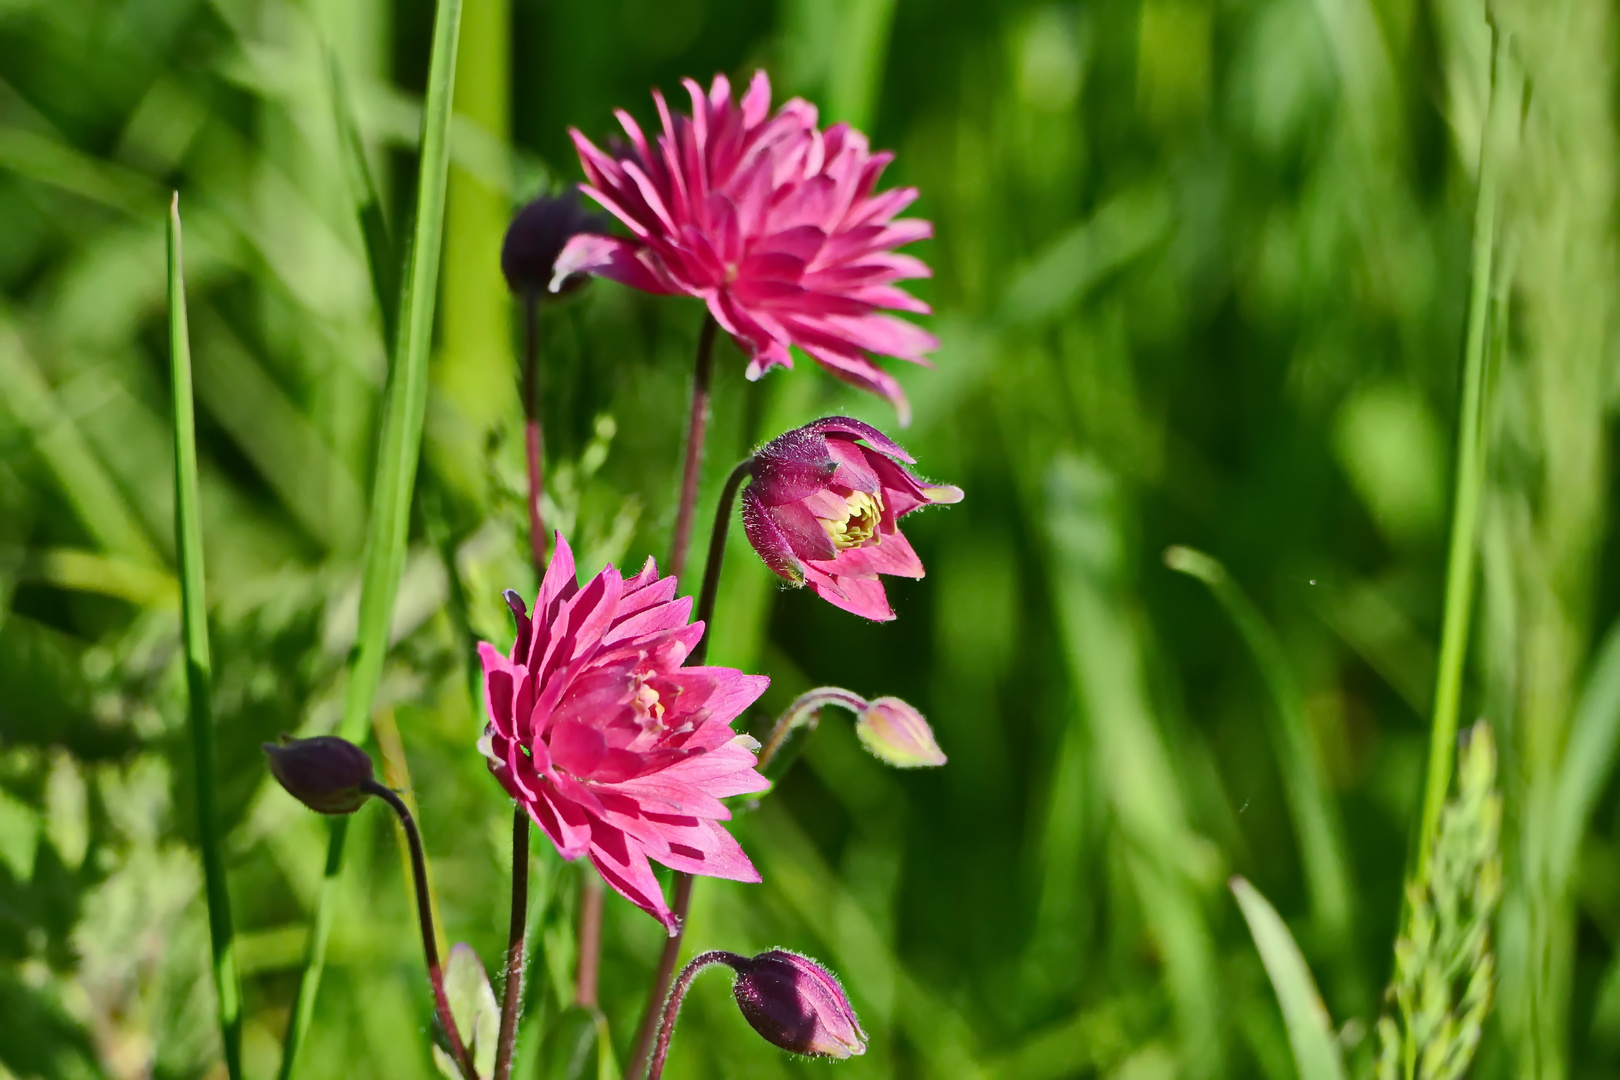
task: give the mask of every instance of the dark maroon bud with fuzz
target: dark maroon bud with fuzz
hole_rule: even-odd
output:
[[[586,211],[574,191],[552,196],[541,196],[524,205],[514,217],[503,242],[500,265],[513,294],[539,296],[545,294],[552,281],[557,257],[571,238],[579,233],[606,233],[608,226],[606,217]],[[588,280],[583,273],[565,277],[555,292],[571,291]]]
[[[323,814],[336,815],[353,813],[367,800],[368,794],[363,788],[374,776],[372,760],[361,748],[339,737],[329,735],[297,740],[283,735],[280,743],[264,743],[263,748],[268,757],[272,774],[288,792],[309,808]]]
[[[866,1036],[837,978],[813,959],[784,950],[769,950],[736,966],[738,974],[733,987],[734,997],[745,1018],[763,1038],[782,1049],[810,1056],[843,1059],[866,1052]]]

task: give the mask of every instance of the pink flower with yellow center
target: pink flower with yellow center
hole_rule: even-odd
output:
[[[820,596],[837,607],[879,622],[894,619],[879,575],[923,578],[924,567],[898,526],[899,518],[926,505],[957,503],[964,495],[959,487],[927,483],[904,467],[915,460],[875,428],[847,417],[821,419],[776,438],[756,452],[750,464],[751,483],[742,493],[744,527],[751,545],[771,569],[794,584],[807,584]]]
[[[703,634],[703,623],[689,623],[691,598],[675,598],[676,578],[660,577],[652,559],[635,576],[623,576],[610,565],[581,588],[570,548],[560,535],[530,616],[515,593],[506,593],[517,624],[516,642],[506,657],[487,643],[479,644],[489,717],[480,745],[496,778],[568,860],[587,856],[609,885],[675,931],[676,923],[648,860],[688,873],[757,883],[759,875],[742,849],[720,824],[731,816],[719,799],[765,790],[769,784],[755,769],[754,742],[730,725],[765,690],[769,679],[721,667],[681,666]]]
[[[890,399],[907,423],[910,410],[898,382],[870,358],[878,354],[920,363],[938,344],[932,336],[886,310],[928,314],[928,306],[896,286],[902,280],[931,276],[927,265],[894,249],[933,235],[928,221],[896,218],[918,195],[912,187],[875,191],[880,175],[894,155],[871,152],[866,136],[842,123],[820,130],[815,106],[795,97],[770,114],[770,81],[761,70],[737,102],[725,77],[717,74],[707,94],[686,79],[692,114],[673,115],[660,92],[653,91],[663,131],[651,142],[626,111],[616,113],[630,141],[621,156],[605,154],[576,130],[570,130],[589,183],[580,188],[628,227],[631,238],[576,235],[557,259],[554,282],[580,272],[598,274],[651,293],[694,295],[749,356],[748,377],[755,380],[775,365],[792,367],[789,346],[798,346],[835,377]]]

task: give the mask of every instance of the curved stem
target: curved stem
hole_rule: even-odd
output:
[[[374,779],[368,779],[361,784],[361,789],[384,800],[394,809],[404,829],[410,850],[424,955],[439,1021],[445,1032],[452,1056],[466,1077],[472,1080],[478,1076],[471,1055],[463,1043],[454,1021],[445,990],[442,970],[437,949],[432,910],[427,886],[425,856],[416,823],[402,799],[392,790]]]
[[[648,1060],[659,1006],[668,990],[679,956],[693,883],[692,875],[677,871],[671,909],[676,921],[676,930],[666,941],[649,995],[648,1001],[634,1039],[629,1070],[626,1075],[633,1080],[639,1077]],[[752,458],[738,464],[728,477],[718,505],[697,606],[697,619],[705,624],[704,635],[686,659],[688,664],[701,664],[705,659],[710,638],[727,533],[737,491],[749,473]]]
[[[706,313],[699,337],[695,362],[694,377],[683,465],[682,479],[669,567],[669,573],[678,578],[683,574],[689,550],[693,516],[695,511],[710,401],[710,388],[713,364],[713,348],[718,326],[712,315]]]
[[[721,950],[702,953],[693,959],[682,971],[664,1003],[657,1044],[652,1058],[647,1080],[660,1080],[668,1052],[669,1045],[675,1023],[686,993],[697,974],[706,968],[718,964],[724,964],[740,972],[746,959],[739,955]]]
[[[518,1015],[520,1011],[525,960],[526,920],[528,900],[529,852],[530,829],[528,813],[521,805],[514,808],[512,844],[512,897],[504,990],[497,1047],[492,1080],[507,1080],[511,1069]]]
[[[820,687],[803,693],[785,710],[772,729],[758,755],[757,769],[763,772],[780,749],[787,736],[793,731],[808,722],[825,706],[836,705],[858,714],[868,707],[869,702],[850,691],[835,687]]]

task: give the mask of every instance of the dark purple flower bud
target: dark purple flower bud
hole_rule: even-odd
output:
[[[361,748],[337,736],[321,736],[305,739],[295,739],[283,735],[280,743],[264,743],[263,748],[268,757],[272,774],[288,792],[312,810],[329,815],[349,814],[357,810],[369,796],[362,786],[373,779],[373,762]]]
[[[586,211],[574,190],[554,196],[541,196],[528,203],[517,212],[505,236],[501,256],[501,265],[510,289],[517,295],[543,295],[551,284],[557,256],[575,234],[607,232],[608,224],[604,216]],[[568,292],[584,283],[587,276],[579,274],[567,277],[554,292]]]
[[[914,461],[904,450],[872,426],[849,418],[831,417],[784,434],[757,450],[750,464],[751,483],[741,494],[744,529],[753,548],[773,571],[795,584],[805,584],[833,605],[878,622],[894,618],[879,575],[921,578],[924,568],[897,525],[901,517],[926,505],[959,502],[963,492],[954,486],[929,484],[904,467]]]
[[[866,1036],[837,978],[815,960],[784,950],[769,950],[737,965],[738,974],[733,987],[734,998],[745,1018],[763,1038],[782,1049],[811,1056],[843,1059],[866,1052]]]

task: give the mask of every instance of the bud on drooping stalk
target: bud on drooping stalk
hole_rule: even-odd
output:
[[[873,700],[859,713],[856,724],[857,736],[868,751],[889,765],[899,768],[931,767],[944,765],[947,759],[937,743],[928,723],[919,711],[901,699],[893,697],[882,697]]]
[[[784,950],[768,950],[737,966],[738,974],[733,987],[734,997],[745,1018],[763,1038],[782,1049],[811,1056],[843,1059],[866,1052],[866,1036],[838,980],[815,960]]]
[[[263,748],[268,757],[272,774],[288,792],[309,808],[323,814],[336,815],[354,813],[369,797],[363,786],[374,776],[372,760],[361,748],[337,736],[321,736],[297,740],[283,734],[280,743],[264,743]]]
[[[555,293],[571,291],[589,280],[585,274],[570,274],[553,283],[555,262],[562,249],[575,234],[606,232],[608,225],[606,217],[586,211],[575,192],[570,191],[556,196],[540,196],[523,206],[515,216],[504,238],[501,255],[501,265],[510,289],[517,295],[541,296],[549,290]]]

